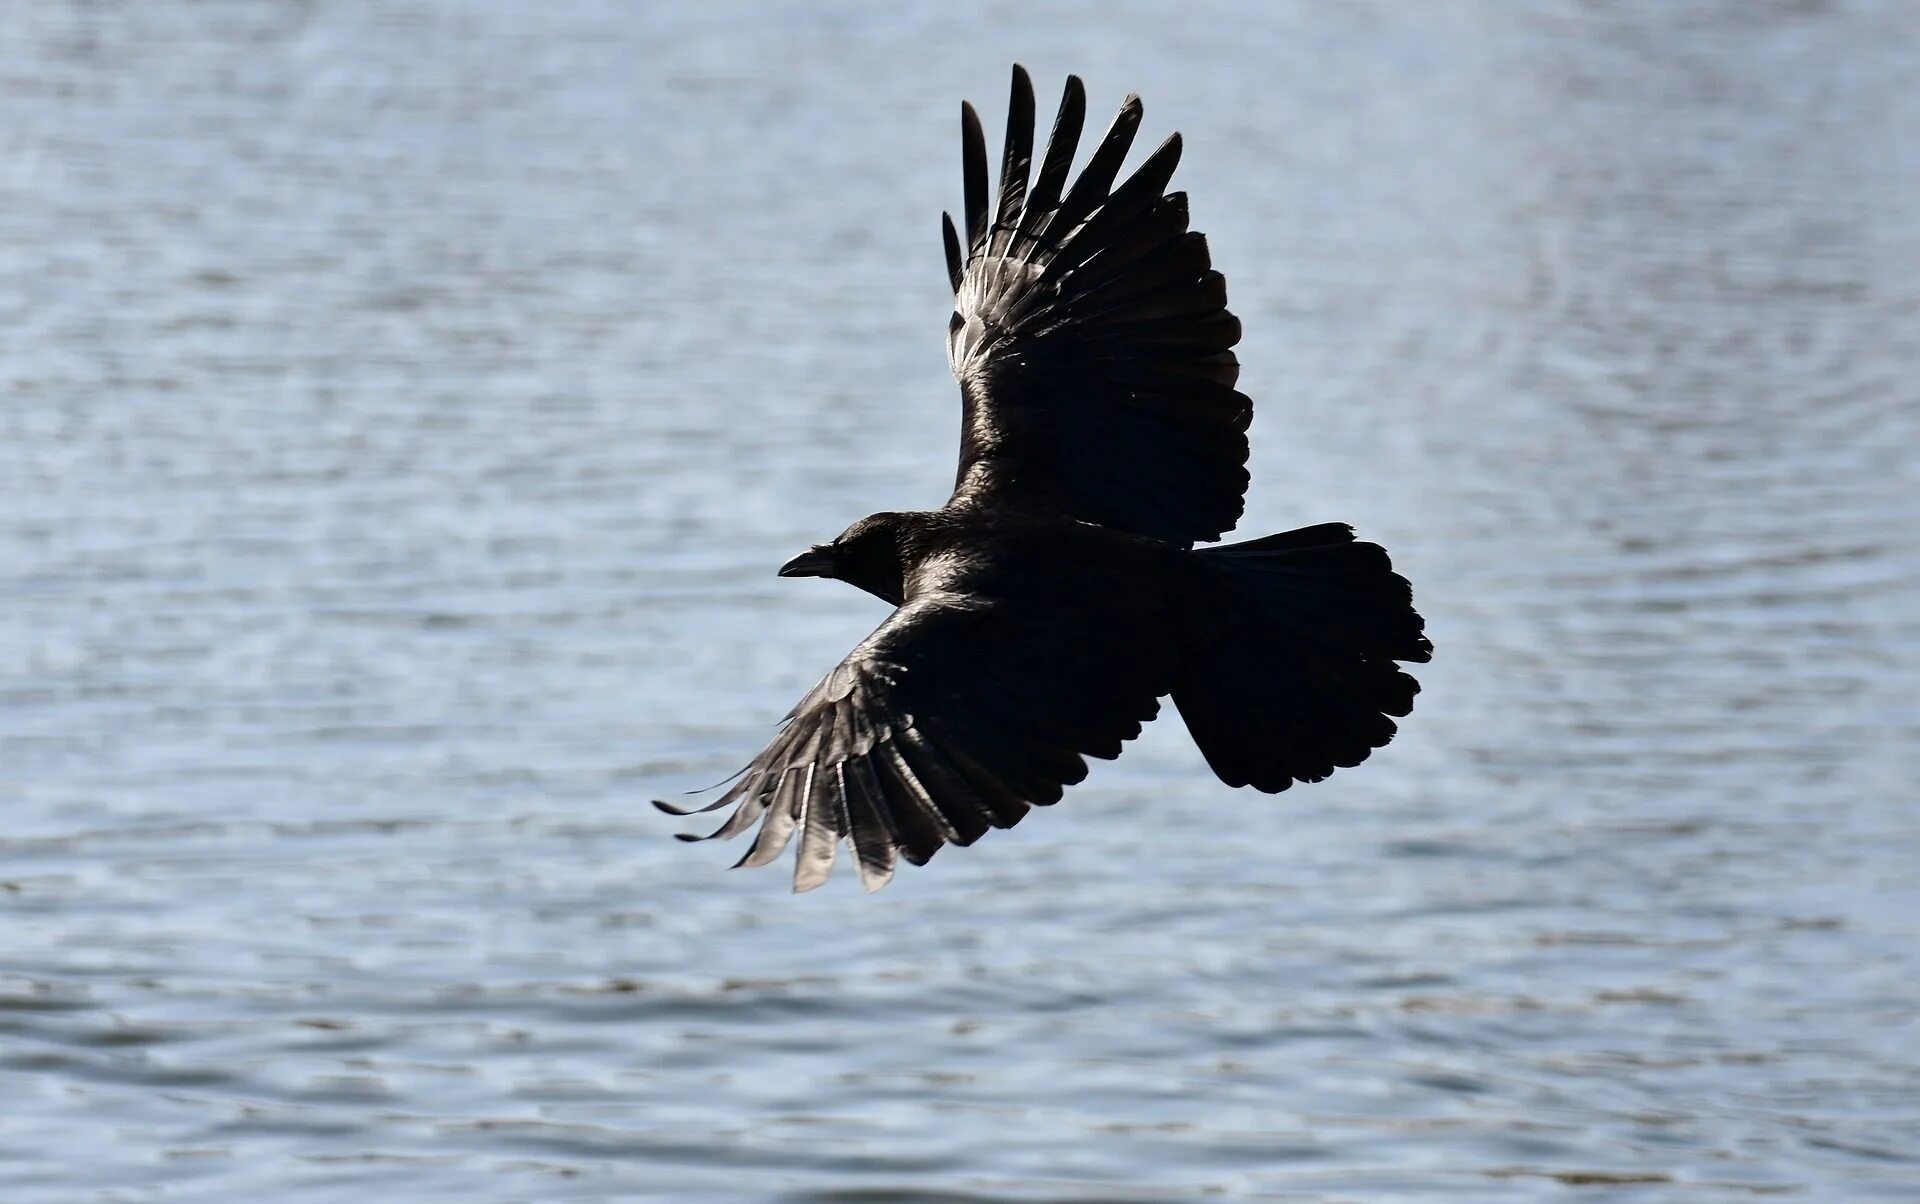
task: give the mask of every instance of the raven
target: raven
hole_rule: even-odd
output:
[[[1225,783],[1274,793],[1359,763],[1391,739],[1419,688],[1395,661],[1426,662],[1432,652],[1406,580],[1392,571],[1385,551],[1332,522],[1241,543],[1194,549],[1233,528],[1243,511],[1251,401],[1236,389],[1239,330],[1202,234],[1190,230],[1186,195],[1164,192],[1182,149],[1176,132],[1116,188],[1113,184],[1143,116],[1131,95],[1075,180],[1068,181],[1086,110],[1082,81],[1070,75],[1037,175],[1031,181],[1035,101],[1027,72],[1015,65],[996,205],[990,206],[986,147],[977,113],[962,102],[964,237],[943,214],[945,257],[955,299],[947,346],[964,405],[957,487],[939,511],[875,513],[782,565],[780,576],[838,577],[897,608],[790,711],[774,741],[707,807],[659,806],[676,815],[736,807],[709,839],[760,829],[738,865],[767,865],[800,833],[793,889],[819,886],[846,840],[868,891],[890,880],[898,857],[922,865],[945,844],[970,845],[991,828],[1007,828],[1087,775],[1086,756],[1114,759],[1169,694],[1214,773]]]

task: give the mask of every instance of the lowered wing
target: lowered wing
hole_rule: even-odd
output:
[[[842,840],[852,847],[866,889],[876,890],[892,877],[898,856],[922,865],[945,844],[969,845],[991,828],[1011,828],[1035,805],[1049,805],[1088,773],[1083,756],[1113,758],[1158,710],[1157,697],[1171,689],[1175,669],[1170,642],[1134,604],[1119,598],[1049,615],[954,594],[932,594],[901,606],[794,707],[778,736],[704,812],[734,805],[733,814],[710,836],[683,839],[732,838],[759,824],[757,836],[737,865],[760,866],[776,860],[799,832],[793,887],[806,891],[827,880]],[[691,811],[656,803],[673,814]]]
[[[1237,390],[1239,322],[1226,308],[1224,278],[1212,268],[1204,236],[1189,230],[1186,196],[1164,192],[1181,150],[1175,133],[1122,184],[1113,184],[1140,122],[1142,107],[1131,95],[1076,180],[1066,182],[1085,116],[1084,87],[1071,76],[1038,172],[1030,186],[1035,98],[1026,72],[1015,66],[997,205],[989,212],[986,148],[977,114],[963,104],[964,244],[950,217],[943,217],[947,263],[956,301],[949,334],[950,361],[964,398],[962,445],[955,499],[1043,509],[1185,546],[1217,538],[1236,524],[1243,508],[1251,401]]]

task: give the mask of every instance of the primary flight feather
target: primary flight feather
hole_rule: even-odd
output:
[[[1170,694],[1210,766],[1225,784],[1276,792],[1357,764],[1392,737],[1419,687],[1395,662],[1426,662],[1432,652],[1407,584],[1377,545],[1356,541],[1346,525],[1322,524],[1239,544],[1193,549],[1233,528],[1242,513],[1252,402],[1237,390],[1239,329],[1202,235],[1189,229],[1186,195],[1165,191],[1182,149],[1176,133],[1115,187],[1143,111],[1130,95],[1076,179],[1067,183],[1086,112],[1083,85],[1070,76],[1036,176],[1033,172],[1034,95],[1025,70],[1015,66],[997,197],[990,198],[986,146],[977,114],[962,104],[963,232],[943,218],[946,264],[955,299],[947,346],[964,405],[956,489],[939,511],[876,513],[781,566],[780,575],[838,577],[895,605],[895,611],[792,709],[777,737],[706,810],[735,809],[707,840],[758,831],[739,865],[767,865],[797,839],[795,890],[825,882],[844,842],[869,890],[886,884],[900,858],[922,865],[946,844],[970,845],[992,827],[1009,827],[1086,776],[1085,756],[1114,758]]]

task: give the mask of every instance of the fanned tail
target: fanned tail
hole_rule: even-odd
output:
[[[1277,793],[1297,781],[1320,781],[1339,767],[1356,766],[1397,732],[1392,717],[1409,714],[1420,686],[1394,662],[1428,662],[1432,649],[1406,579],[1393,572],[1386,551],[1376,544],[1355,541],[1351,528],[1338,523],[1313,526],[1256,540],[1195,551],[1185,602],[1184,663],[1172,696],[1191,734],[1222,782]]]

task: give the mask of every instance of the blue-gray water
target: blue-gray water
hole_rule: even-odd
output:
[[[436,0],[86,4],[9,0],[0,38],[0,1195],[11,1204],[92,1200],[1580,1200],[1920,1199],[1920,25],[1909,3],[1552,3],[725,7]],[[1099,116],[1138,89],[1151,136],[1186,131],[1185,184],[1246,325],[1244,386],[1258,401],[1248,535],[1337,518],[1386,543],[1414,583],[1439,651],[1404,736],[1363,768],[1276,799],[1217,785],[1171,714],[1057,807],[865,897],[850,876],[796,899],[782,870],[723,873],[736,848],[679,846],[646,799],[721,778],[884,609],[837,583],[775,580],[776,563],[868,510],[938,504],[956,445],[936,213],[959,202],[956,101],[972,96],[996,124],[1015,58],[1051,97],[1066,70],[1086,75]]]

